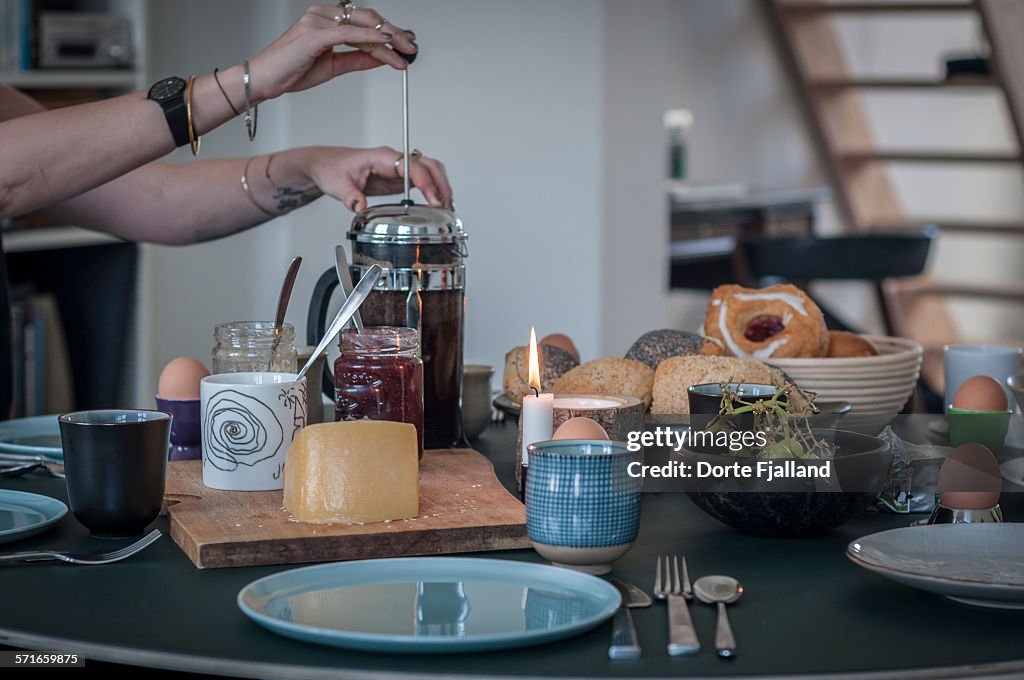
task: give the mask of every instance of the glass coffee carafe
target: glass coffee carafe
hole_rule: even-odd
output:
[[[355,216],[348,236],[352,243],[352,276],[357,283],[366,267],[376,263],[385,269],[376,288],[359,310],[365,326],[404,326],[417,329],[420,339],[421,356],[424,366],[424,443],[427,448],[449,448],[462,440],[461,417],[461,393],[463,361],[466,234],[458,217],[451,211],[426,206],[397,204],[371,207]]]
[[[463,364],[466,233],[459,218],[449,210],[414,204],[391,204],[371,207],[355,216],[348,237],[352,243],[351,275],[356,284],[370,264],[379,264],[384,271],[374,290],[360,308],[361,322],[367,327],[382,326],[414,328],[418,332],[423,370],[424,448],[448,448],[462,441],[461,398]],[[332,269],[325,273],[318,282],[310,306],[307,334],[315,344],[324,332],[330,295],[339,282]],[[333,398],[335,385],[326,375],[325,393]]]

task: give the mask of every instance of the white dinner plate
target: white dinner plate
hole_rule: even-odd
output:
[[[614,614],[621,600],[618,590],[607,581],[565,568],[506,560],[470,558],[427,557],[365,560],[327,564],[290,570],[259,579],[241,590],[236,601],[243,612],[257,623],[281,635],[313,643],[384,653],[447,653],[483,651],[535,645],[576,635],[593,628]]]
[[[996,524],[946,524],[904,527],[865,536],[850,543],[845,553],[857,565],[909,586],[942,595],[954,600],[978,606],[1024,610],[1024,524],[1000,523]]]
[[[1002,477],[1009,482],[1018,486],[1024,487],[1024,456],[1004,462],[1000,467]]]

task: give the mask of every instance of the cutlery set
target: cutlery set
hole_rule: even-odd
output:
[[[15,477],[36,471],[42,472],[54,477],[64,479],[64,474],[54,470],[48,465],[55,463],[41,456],[7,453],[0,453],[0,477]]]
[[[736,643],[726,611],[726,605],[738,600],[744,589],[736,579],[727,576],[715,575],[704,576],[691,585],[686,557],[672,556],[658,556],[656,563],[653,591],[655,599],[667,601],[668,641],[667,649],[669,656],[694,655],[700,651],[700,643],[686,603],[696,598],[704,603],[717,605],[718,615],[715,639],[715,650],[721,658],[733,658],[736,653]],[[651,606],[651,598],[636,586],[613,579],[612,583],[621,591],[622,603],[613,621],[613,633],[609,653],[610,659],[633,659],[641,657],[641,648],[629,608]]]

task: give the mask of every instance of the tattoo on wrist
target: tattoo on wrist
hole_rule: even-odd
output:
[[[312,202],[323,195],[318,189],[302,190],[287,186],[284,187],[275,187],[275,191],[272,197],[276,204],[279,211],[290,211],[306,205]]]

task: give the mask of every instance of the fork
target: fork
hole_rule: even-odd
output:
[[[696,654],[701,647],[685,601],[693,597],[685,556],[683,560],[683,577],[681,585],[679,566],[679,558],[675,556],[664,556],[664,585],[662,578],[662,556],[656,559],[656,572],[654,590],[655,597],[659,599],[667,599],[668,610],[669,641],[667,649],[670,656]]]
[[[112,563],[122,560],[139,552],[160,538],[162,534],[160,530],[155,529],[141,539],[130,545],[115,551],[103,552],[69,552],[47,551],[31,551],[0,554],[0,562],[34,562],[58,560],[74,564],[91,565],[99,565]]]

